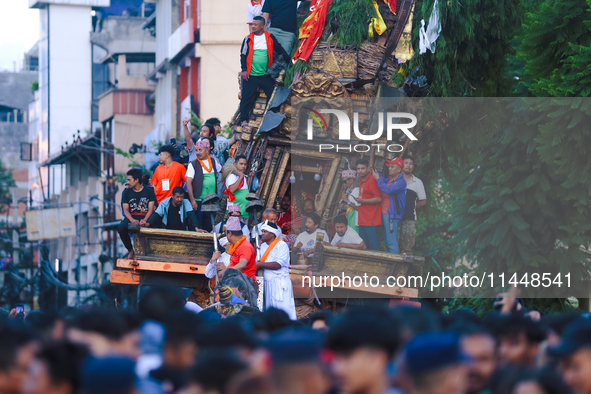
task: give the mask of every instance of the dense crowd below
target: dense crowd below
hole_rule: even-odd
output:
[[[323,309],[309,318],[293,321],[283,310],[275,309],[224,318],[211,309],[196,313],[188,310],[184,290],[160,286],[144,288],[136,309],[105,309],[101,307],[67,308],[59,313],[36,311],[26,314],[13,312],[0,320],[0,393],[120,394],[145,393],[271,394],[280,393],[316,394],[335,393],[386,394],[541,394],[591,394],[591,322],[587,313],[574,312],[544,316],[527,311],[517,300],[498,301],[503,307],[480,318],[466,310],[437,314],[425,304],[419,308],[407,305],[380,309],[368,305],[349,308],[337,315]]]

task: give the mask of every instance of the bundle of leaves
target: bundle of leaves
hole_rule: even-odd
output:
[[[336,41],[342,46],[349,45],[360,45],[369,38],[369,26],[371,19],[377,17],[377,13],[373,4],[373,0],[333,0],[328,9],[324,33],[322,39]]]

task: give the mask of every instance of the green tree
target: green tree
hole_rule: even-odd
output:
[[[568,150],[569,143],[562,149],[555,149],[560,140],[552,140],[551,133],[555,121],[567,124],[578,116],[584,118],[581,122],[591,120],[590,114],[584,114],[574,109],[560,113],[560,106],[548,98],[513,103],[513,115],[498,132],[495,138],[497,142],[482,149],[480,163],[467,171],[469,175],[464,185],[465,189],[456,208],[455,222],[452,228],[459,232],[455,240],[460,246],[460,251],[478,264],[478,272],[517,273],[520,280],[525,272],[571,274],[571,281],[588,277],[588,249],[591,245],[591,213],[589,209],[589,177],[585,174],[581,182],[570,173],[574,171],[573,163],[589,163],[587,156],[582,149]],[[579,138],[589,142],[590,132],[579,125],[579,130],[574,129]],[[568,154],[569,169],[560,165]]]
[[[0,214],[5,213],[8,205],[12,203],[12,199],[10,189],[11,187],[15,187],[16,185],[12,175],[12,171],[5,166],[0,159]]]
[[[524,66],[519,75],[520,83],[517,89],[521,91],[525,88],[534,96],[556,96],[560,97],[573,96],[589,96],[591,89],[590,65],[591,53],[591,0],[542,0],[526,14],[522,30],[516,38],[518,44],[515,63],[519,62]]]
[[[433,9],[434,0],[417,3],[413,22],[413,44],[415,55],[409,64],[409,70],[419,66],[430,84],[430,95],[437,97],[501,97],[509,95],[512,82],[507,76],[508,56],[513,50],[511,41],[520,28],[523,16],[523,2],[519,0],[462,0],[438,1],[442,31],[436,42],[435,54],[429,51],[419,56],[419,29],[421,25],[421,19],[428,21]]]

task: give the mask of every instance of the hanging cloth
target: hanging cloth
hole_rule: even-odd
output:
[[[317,0],[311,5],[308,17],[303,22],[300,28],[299,35],[300,43],[292,60],[294,63],[298,60],[307,61],[315,48],[323,32],[326,20],[327,10],[332,1],[333,0]]]
[[[440,34],[441,30],[441,24],[439,14],[438,0],[435,0],[432,11],[427,28],[425,28],[425,19],[421,20],[422,27],[420,28],[419,33],[420,43],[419,41],[420,54],[424,54],[428,49],[433,53],[435,53],[436,44],[434,43]]]
[[[388,6],[393,14],[396,15],[398,14],[396,12],[397,0],[384,0],[384,1]]]
[[[373,37],[373,32],[374,30],[380,35],[384,33],[386,31],[387,27],[379,10],[379,8],[376,1],[373,1],[373,4],[376,10],[377,16],[376,18],[372,18],[370,22],[369,29],[368,33],[370,38]]]

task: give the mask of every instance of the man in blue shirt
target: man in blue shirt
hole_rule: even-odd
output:
[[[398,226],[405,210],[407,184],[403,175],[402,170],[404,163],[400,157],[393,160],[384,160],[388,166],[388,171],[389,179],[385,178],[374,169],[372,175],[377,181],[378,186],[382,193],[382,222],[384,227],[385,241],[389,253],[399,253],[398,242]]]

